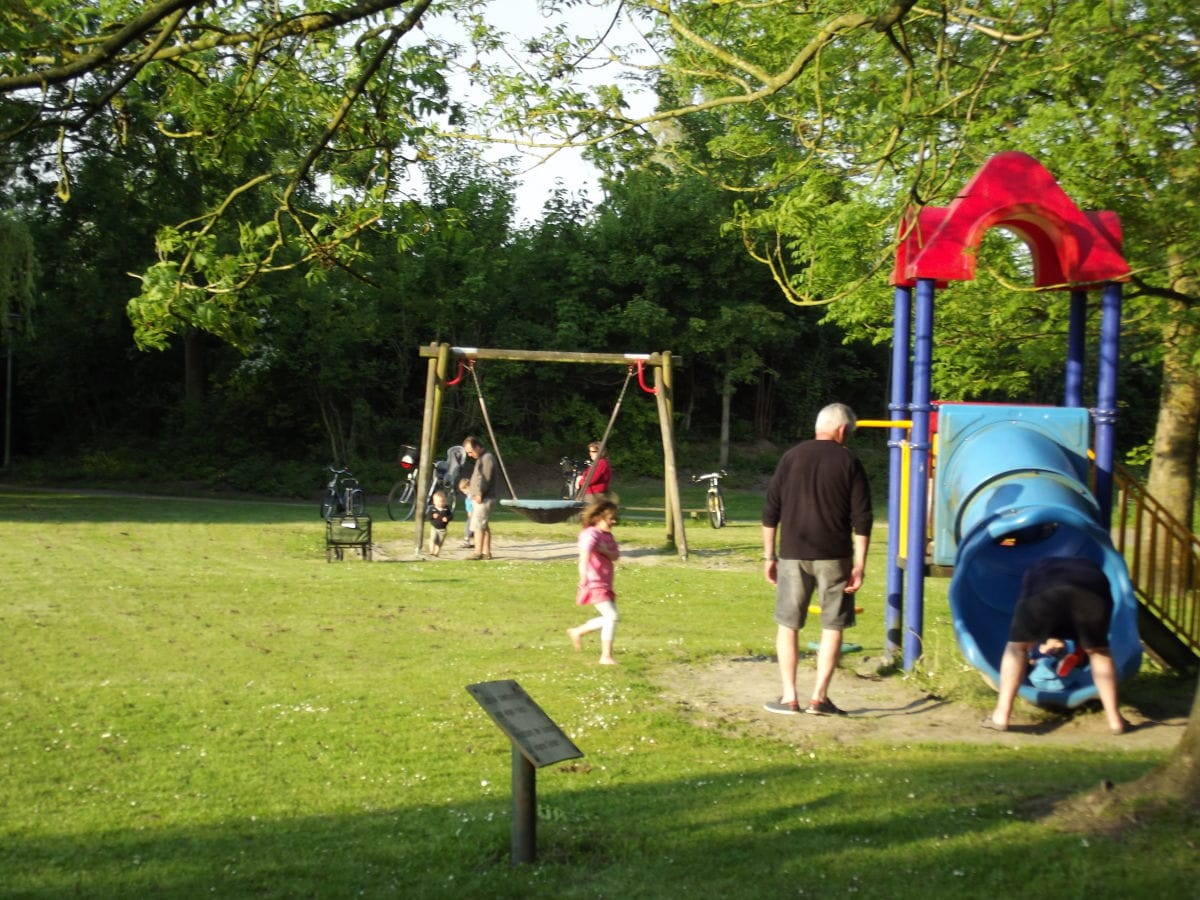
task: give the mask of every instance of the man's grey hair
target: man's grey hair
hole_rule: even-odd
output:
[[[842,426],[846,425],[845,436],[849,437],[855,431],[857,420],[853,410],[844,403],[831,403],[820,410],[816,420],[815,431],[818,435],[832,433]]]

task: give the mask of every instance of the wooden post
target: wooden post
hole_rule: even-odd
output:
[[[662,364],[654,371],[656,392],[655,397],[658,409],[663,446],[664,464],[664,502],[668,541],[675,544],[681,558],[687,559],[688,551],[675,459],[673,432],[673,377],[670,351],[665,351],[661,354]]]
[[[440,400],[438,389],[438,369],[448,354],[448,345],[431,345],[429,356],[421,438],[420,443],[416,495],[413,500],[415,535],[414,555],[420,556],[422,550],[424,533],[424,500],[431,482],[433,469],[435,430]]]
[[[446,384],[450,363],[450,344],[443,343],[438,345],[437,368],[437,378],[435,388],[435,399],[433,415],[431,426],[431,446],[436,447],[440,434],[440,418],[446,390]]]

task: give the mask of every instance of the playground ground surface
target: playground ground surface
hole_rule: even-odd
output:
[[[697,724],[726,732],[808,742],[815,747],[860,742],[879,742],[899,745],[941,743],[996,744],[1016,748],[1038,746],[1083,746],[1124,751],[1174,748],[1187,725],[1193,695],[1187,690],[1172,691],[1169,696],[1147,697],[1133,689],[1122,695],[1122,711],[1136,728],[1122,736],[1110,736],[1098,702],[1070,711],[1044,711],[1018,701],[1008,733],[998,733],[980,727],[982,712],[973,705],[937,695],[923,688],[919,679],[899,673],[879,674],[886,661],[857,652],[847,652],[828,694],[849,715],[842,717],[772,714],[763,710],[763,703],[778,696],[778,670],[773,656],[730,656],[699,666],[675,664],[658,672],[655,679],[674,704]],[[576,555],[575,543],[555,539],[533,540],[507,536],[500,529],[494,537],[494,557],[497,562],[568,560]],[[802,698],[811,689],[816,653],[805,648],[806,638],[816,639],[816,631],[802,633],[798,688]],[[622,565],[654,565],[676,561],[674,556],[655,550],[627,546],[622,555]],[[390,541],[376,546],[376,559],[397,560],[412,554],[408,541]],[[468,557],[471,552],[448,540],[442,559],[448,564]],[[689,565],[725,565],[698,552],[691,555]],[[846,632],[847,643],[855,640],[853,631]]]

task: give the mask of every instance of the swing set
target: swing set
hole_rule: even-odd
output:
[[[419,461],[417,495],[423,497],[433,473],[427,460],[434,459],[445,389],[460,383],[466,372],[470,374],[492,449],[511,497],[500,501],[501,505],[539,523],[560,523],[577,514],[584,506],[583,497],[594,470],[590,470],[574,499],[528,499],[519,497],[509,477],[491,421],[476,369],[476,361],[484,360],[621,365],[626,366],[626,376],[602,437],[599,456],[603,455],[629,385],[635,374],[642,390],[655,397],[663,445],[664,507],[667,541],[675,546],[683,559],[687,558],[687,545],[675,463],[673,428],[673,360],[669,351],[650,354],[619,354],[453,347],[442,342],[421,347],[420,356],[429,359]],[[424,526],[423,516],[416,517],[415,549],[418,554],[423,544]],[[653,372],[653,386],[646,385],[645,368]],[[447,377],[455,364],[458,370],[452,379]]]

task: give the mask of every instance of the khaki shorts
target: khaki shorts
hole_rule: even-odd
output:
[[[478,533],[485,530],[489,527],[491,513],[495,504],[496,500],[487,500],[483,501],[473,501],[473,506],[470,518],[470,524],[472,533]]]
[[[847,558],[824,560],[794,560],[780,559],[777,564],[775,623],[781,626],[797,630],[804,628],[810,604],[815,594],[820,608],[822,629],[843,630],[855,624],[854,596],[845,592],[852,569],[852,560]]]

